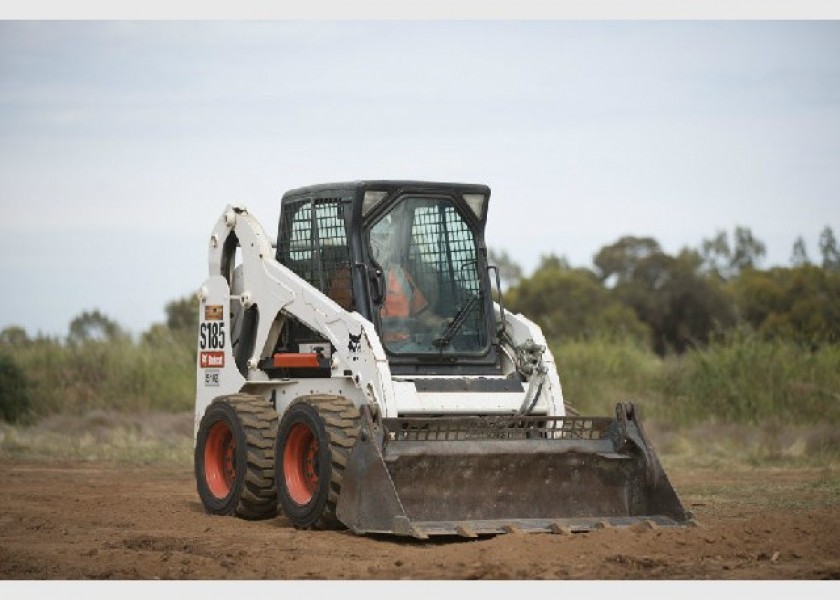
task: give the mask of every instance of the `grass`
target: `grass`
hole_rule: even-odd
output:
[[[662,359],[643,347],[630,341],[593,340],[555,343],[552,348],[560,373],[565,400],[584,414],[611,414],[616,401],[634,401],[643,418],[652,418],[675,425],[688,426],[704,423],[723,424],[730,423],[787,428],[792,425],[840,425],[840,345],[828,345],[809,350],[789,341],[770,341],[747,335],[737,335],[704,349]],[[822,441],[835,449],[839,441],[836,436],[826,435]]]
[[[777,422],[781,427],[793,424],[840,424],[840,346],[824,346],[812,351],[792,342],[763,340],[747,336],[711,346],[708,350],[693,352],[678,358],[670,358],[664,362],[659,384],[660,398],[667,399],[667,404],[660,407],[662,415],[672,422],[691,423],[702,421],[748,423]]]
[[[691,426],[675,426],[671,424],[653,422],[644,424],[648,435],[665,468],[719,468],[723,469],[760,467],[811,468],[840,464],[840,436],[833,428],[826,425],[809,426],[805,425],[780,428],[776,424],[763,425],[733,424],[717,425],[709,423]]]
[[[658,398],[658,391],[654,382],[662,369],[661,360],[637,342],[627,339],[596,339],[582,341],[572,340],[552,344],[552,350],[558,370],[565,400],[584,415],[612,415],[617,402],[632,401],[640,406]]]
[[[141,464],[192,464],[193,412],[130,414],[94,410],[84,416],[54,415],[32,425],[12,425],[0,423],[0,459],[11,460],[17,459],[59,461],[63,460]]]
[[[191,410],[194,402],[195,384],[195,359],[192,344],[171,336],[161,336],[154,344],[123,339],[108,341],[90,341],[74,346],[50,340],[39,340],[17,347],[0,347],[0,351],[13,359],[25,376],[29,408],[24,420],[32,423],[55,414],[82,416],[94,410],[136,413],[157,411],[174,412]]]
[[[661,358],[631,340],[564,341],[553,344],[552,349],[560,374],[565,400],[584,415],[612,415],[616,401],[632,401],[665,468],[795,467],[806,468],[840,464],[840,346],[826,346],[813,350],[785,341],[769,341],[746,335],[736,335],[702,350]]]
[[[764,466],[750,469],[749,473],[740,478],[735,477],[729,483],[701,484],[685,485],[682,489],[684,497],[692,503],[702,504],[729,505],[745,505],[776,510],[795,509],[840,508],[840,467],[836,465],[807,468],[787,466]],[[736,465],[727,470],[734,475],[744,472],[742,467]]]

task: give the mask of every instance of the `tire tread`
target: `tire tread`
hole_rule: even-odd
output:
[[[267,399],[261,396],[246,394],[234,394],[217,398],[212,404],[223,402],[228,404],[234,411],[245,434],[246,446],[246,460],[245,473],[242,491],[232,513],[241,518],[252,520],[271,518],[277,515],[277,496],[274,475],[274,445],[278,424],[278,415]]]
[[[331,468],[331,477],[327,502],[321,516],[312,524],[312,529],[340,529],[344,527],[338,519],[336,511],[341,490],[344,471],[357,438],[360,426],[360,414],[358,408],[348,399],[342,396],[322,395],[314,395],[302,398],[315,408],[323,422],[330,442]]]

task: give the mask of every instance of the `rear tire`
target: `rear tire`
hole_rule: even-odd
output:
[[[343,527],[335,513],[341,491],[343,473],[359,431],[359,412],[349,400],[340,396],[319,395],[300,398],[291,404],[281,419],[277,434],[275,450],[275,477],[280,510],[295,527],[305,529],[338,529]]]
[[[274,478],[274,445],[277,429],[277,413],[263,396],[236,394],[215,399],[208,407],[200,423],[195,445],[194,464],[198,493],[204,507],[210,513],[220,515],[233,515],[252,520],[268,518],[277,515],[277,499]]]

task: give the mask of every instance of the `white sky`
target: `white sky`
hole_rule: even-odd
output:
[[[530,272],[542,254],[565,255],[574,265],[589,266],[596,250],[626,234],[651,235],[671,253],[740,224],[749,227],[769,248],[764,266],[788,263],[795,237],[804,236],[811,259],[818,259],[817,236],[826,224],[840,233],[840,21],[630,21],[584,20],[476,21],[0,21],[0,225],[0,327],[22,325],[32,334],[65,335],[69,321],[81,311],[97,308],[138,334],[163,317],[165,302],[194,292],[207,275],[206,239],[226,203],[243,203],[276,235],[280,196],[286,189],[326,181],[409,178],[487,183],[492,189],[487,239],[490,247],[507,251]]]

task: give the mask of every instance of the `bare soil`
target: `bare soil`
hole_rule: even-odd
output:
[[[417,541],[412,539],[361,537],[346,531],[298,531],[282,517],[256,522],[209,515],[201,507],[190,466],[137,467],[105,463],[21,461],[3,460],[0,465],[0,576],[4,580],[162,579],[377,580],[489,580],[738,579],[837,579],[840,575],[840,517],[836,474],[822,469],[799,470],[762,468],[727,471],[700,469],[672,469],[669,476],[684,504],[694,513],[697,527],[604,529],[576,534],[509,534],[470,540],[451,538]]]

